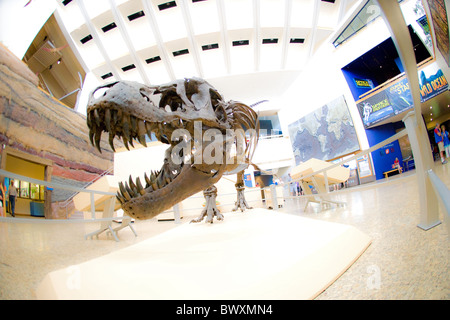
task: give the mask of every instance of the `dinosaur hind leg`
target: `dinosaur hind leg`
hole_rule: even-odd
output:
[[[240,209],[242,213],[245,209],[252,209],[254,208],[250,207],[246,201],[244,193],[245,188],[244,179],[243,181],[244,171],[242,171],[237,174],[237,181],[235,185],[237,193],[237,200],[235,203],[235,207],[231,210],[234,211]]]
[[[213,223],[213,220],[215,216],[219,222],[220,221],[224,219],[224,216],[221,214],[216,205],[217,188],[214,185],[204,190],[203,193],[205,197],[206,202],[205,207],[199,217],[195,219],[191,220],[191,223],[196,223],[200,222],[206,217],[205,223]]]

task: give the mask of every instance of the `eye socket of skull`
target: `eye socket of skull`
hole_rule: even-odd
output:
[[[98,98],[106,96],[107,92],[119,82],[117,81],[101,86],[100,86],[93,91],[91,95],[94,99],[98,99]]]
[[[180,108],[183,112],[184,110],[181,99],[176,92],[176,90],[168,90],[163,93],[159,105],[159,107],[165,109],[166,106],[169,106],[172,112],[176,112]]]

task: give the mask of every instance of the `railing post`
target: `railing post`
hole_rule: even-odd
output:
[[[329,184],[327,175],[327,171],[324,171],[324,179],[325,189],[326,193],[329,193]]]
[[[278,210],[278,204],[277,195],[276,186],[273,184],[270,185],[270,186],[272,201],[273,210]]]
[[[173,206],[174,216],[175,224],[180,224],[181,222],[181,217],[179,203],[177,203],[177,204]]]
[[[95,205],[94,194],[92,191],[90,194],[90,200],[91,204],[90,202],[91,210],[91,219],[95,219]]]

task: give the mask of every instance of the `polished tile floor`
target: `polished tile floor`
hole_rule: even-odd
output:
[[[406,173],[385,183],[375,183],[373,188],[364,188],[334,195],[335,200],[346,201],[346,206],[319,211],[316,204],[311,204],[304,210],[306,199],[287,200],[280,211],[309,218],[351,225],[364,232],[372,238],[372,244],[352,266],[317,298],[322,300],[335,299],[435,299],[446,300],[450,299],[449,237],[445,224],[441,224],[427,231],[418,228],[419,216],[418,189],[415,175]],[[136,238],[129,228],[119,231],[120,242],[115,242],[111,236],[100,235],[98,239],[85,240],[84,235],[97,229],[99,223],[81,223],[77,221],[47,222],[30,223],[28,219],[16,218],[15,222],[0,222],[0,299],[36,299],[34,291],[48,272],[77,264],[142,241],[179,225],[169,222],[159,222],[154,219],[146,221],[136,221],[134,227],[138,234]],[[450,164],[444,165],[436,164],[435,171],[450,189]],[[183,217],[182,223],[188,223],[195,215]],[[228,213],[231,214],[251,214],[251,210],[246,213]],[[444,213],[440,210],[441,220]]]

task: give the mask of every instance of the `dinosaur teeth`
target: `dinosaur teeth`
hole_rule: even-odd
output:
[[[144,178],[146,185],[144,189],[140,177],[137,177],[134,181],[130,174],[128,181],[119,183],[119,190],[116,195],[117,199],[120,203],[122,205],[129,201],[133,199],[158,190],[165,187],[171,183],[177,176],[181,172],[181,167],[176,169],[172,168],[165,164],[161,170],[152,170],[150,175],[144,174]]]
[[[147,121],[109,105],[104,105],[100,107],[89,111],[87,115],[87,123],[89,130],[89,137],[91,144],[100,150],[100,145],[101,133],[104,131],[109,133],[109,144],[115,153],[114,140],[115,137],[121,138],[125,147],[130,151],[130,146],[134,148],[134,140],[147,148],[147,138],[152,141],[152,136],[156,137],[159,141],[170,145],[170,139],[173,131],[180,128],[185,128],[190,124],[180,119],[175,119],[168,122],[153,122]]]
[[[105,111],[105,119],[104,117],[105,127],[107,132],[111,132],[111,110],[108,108],[106,108]]]

